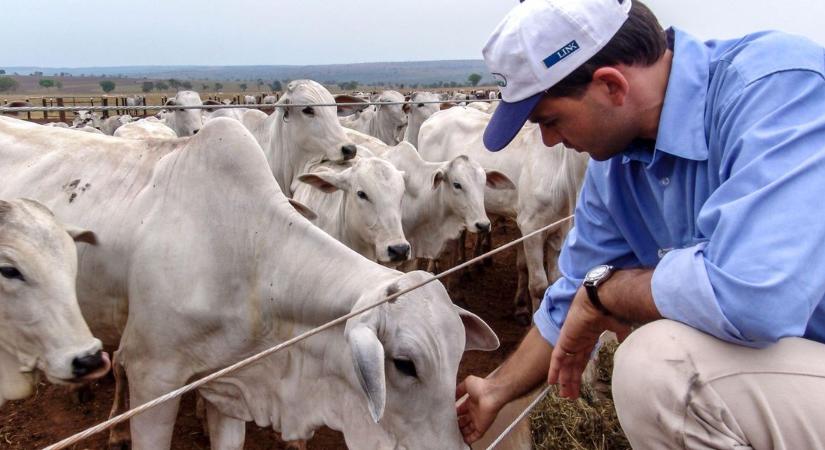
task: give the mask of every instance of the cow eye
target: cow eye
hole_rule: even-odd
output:
[[[356,193],[359,198],[363,200],[368,200],[368,196],[364,191],[360,190]]]
[[[424,103],[420,103],[416,106],[420,108],[424,107]]]
[[[315,113],[313,108],[311,107],[306,107],[301,111],[305,114],[309,116],[314,116]]]
[[[394,358],[393,362],[397,370],[398,370],[405,375],[416,378],[418,377],[415,365],[412,361],[406,359],[402,359]]]
[[[462,189],[462,187],[460,183],[456,182],[454,182],[453,185],[454,188],[460,190]]]
[[[17,268],[9,266],[5,266],[0,268],[0,275],[8,279],[18,279],[22,281],[26,281],[22,274]]]

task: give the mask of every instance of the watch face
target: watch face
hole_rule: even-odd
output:
[[[589,271],[585,277],[586,281],[593,282],[597,281],[608,273],[611,267],[607,265],[600,265],[593,268]]]

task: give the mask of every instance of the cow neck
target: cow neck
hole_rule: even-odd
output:
[[[369,128],[369,134],[376,137],[386,144],[392,146],[398,144],[395,134],[395,131],[393,125],[390,121],[390,116],[387,114],[382,114],[382,110],[379,109],[370,119]]]
[[[293,210],[282,219],[279,234],[283,239],[274,239],[264,244],[266,254],[285,256],[281,258],[270,258],[269,267],[262,268],[264,274],[274,274],[262,276],[262,281],[276,291],[271,294],[282,299],[276,304],[273,313],[280,318],[288,318],[300,323],[315,326],[327,322],[350,312],[359,299],[401,275],[396,271],[382,266],[363,257],[306,220]],[[270,280],[275,273],[278,279]]]
[[[30,395],[33,384],[33,374],[29,372],[21,372],[19,360],[11,353],[0,346],[0,407],[7,400],[16,400]]]

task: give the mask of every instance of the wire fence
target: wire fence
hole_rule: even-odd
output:
[[[130,410],[49,446],[42,450],[57,450],[65,448],[125,421],[156,406],[183,395],[219,378],[256,362],[263,358],[306,339],[316,334],[343,323],[347,320],[388,302],[434,281],[438,280],[490,257],[520,243],[529,238],[556,228],[575,217],[570,215],[472,259],[412,286],[395,293],[383,299],[353,311],[343,316],[299,335],[291,339],[238,362]],[[511,426],[504,432],[509,432]]]

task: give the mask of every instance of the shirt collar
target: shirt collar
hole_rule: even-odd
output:
[[[669,28],[666,33],[673,38],[673,60],[653,153],[635,141],[623,153],[622,160],[625,164],[633,160],[640,161],[649,165],[659,160],[663,153],[692,160],[700,161],[708,159],[708,150],[705,133],[704,118],[710,67],[710,53],[704,43],[690,35],[674,28]]]

